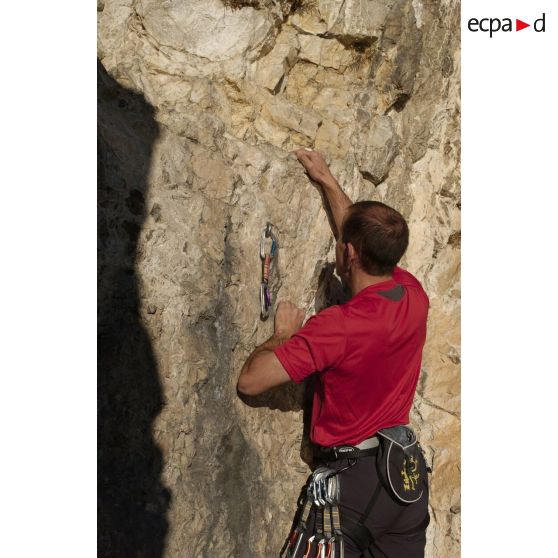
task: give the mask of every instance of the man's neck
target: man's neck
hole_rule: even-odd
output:
[[[392,279],[392,275],[375,276],[367,274],[361,271],[355,273],[351,278],[349,282],[349,286],[351,291],[352,296],[354,296],[367,287],[383,282],[388,281]]]

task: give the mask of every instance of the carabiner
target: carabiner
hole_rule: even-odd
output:
[[[266,257],[265,244],[267,238],[271,238],[272,242],[270,252],[270,258],[272,259],[275,255],[277,247],[277,240],[273,232],[273,225],[268,222],[263,230],[261,235],[260,246],[260,257],[263,261]]]
[[[268,316],[268,309],[266,303],[266,287],[264,283],[261,283],[260,288],[260,304],[261,318],[265,320]]]
[[[316,537],[317,536],[313,535],[307,540],[307,546],[306,551],[303,558],[311,558],[310,554],[312,549],[313,542]]]
[[[261,319],[264,320],[269,316],[269,310],[272,305],[272,301],[271,294],[269,290],[269,279],[272,269],[272,261],[276,254],[278,246],[277,240],[273,232],[273,225],[268,222],[262,232],[260,242],[260,257],[262,261],[262,279],[260,287],[260,301]],[[269,253],[266,252],[266,240],[270,238],[271,240],[271,245]]]

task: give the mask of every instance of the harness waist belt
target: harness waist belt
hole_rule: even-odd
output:
[[[347,458],[355,458],[364,457],[368,455],[372,455],[376,453],[376,449],[379,445],[379,440],[377,436],[372,437],[367,439],[355,446],[349,445],[344,445],[329,447],[320,447],[321,454],[325,457],[333,457],[334,459]]]
[[[372,437],[367,439],[362,442],[354,447],[355,447],[361,450],[369,449],[377,447],[379,444],[379,439],[376,435]]]

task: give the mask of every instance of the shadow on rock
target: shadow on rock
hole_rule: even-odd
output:
[[[270,389],[262,394],[255,396],[246,395],[239,392],[238,395],[243,402],[247,405],[254,408],[266,407],[272,410],[278,410],[282,412],[299,411],[303,408],[304,387],[291,382]]]
[[[350,290],[342,284],[341,280],[335,275],[335,263],[328,263],[323,266],[319,276],[317,289],[315,299],[315,312],[317,313],[332,305],[345,304],[351,297]]]
[[[145,215],[144,201],[148,187],[147,178],[153,145],[158,135],[158,128],[153,117],[153,108],[139,95],[123,88],[110,77],[99,62],[98,68],[98,407],[98,552],[101,557],[142,557],[157,558],[163,556],[168,525],[166,516],[170,501],[170,493],[161,481],[162,455],[153,438],[152,426],[163,405],[163,397],[156,364],[149,337],[141,322],[139,314],[138,283],[135,267],[138,238]]]

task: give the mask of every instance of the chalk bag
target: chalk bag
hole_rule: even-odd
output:
[[[380,443],[377,455],[377,466],[379,478],[386,489],[397,501],[407,504],[415,503],[422,497],[427,480],[427,467],[422,450],[413,430],[407,426],[395,426],[378,431]]]

